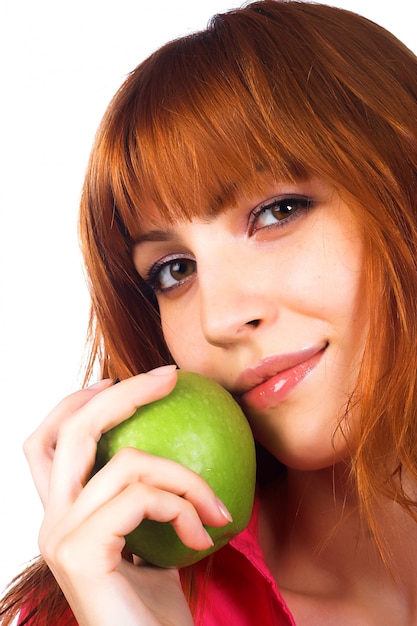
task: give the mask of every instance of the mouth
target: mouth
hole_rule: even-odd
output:
[[[236,387],[238,401],[245,406],[256,409],[266,409],[274,407],[284,400],[295,387],[311,373],[318,363],[328,346],[328,342],[293,353],[268,357],[255,366],[244,371],[238,379]]]

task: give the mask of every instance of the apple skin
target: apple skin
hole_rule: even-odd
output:
[[[234,521],[221,528],[206,527],[215,545],[204,551],[196,551],[183,544],[170,524],[146,519],[126,537],[126,546],[129,551],[154,565],[165,568],[184,567],[193,564],[225,545],[248,524],[253,506],[256,472],[255,445],[250,427],[240,407],[229,393],[213,380],[194,373],[179,370],[177,385],[168,396],[139,408],[131,417],[104,434],[99,441],[94,472],[98,471],[122,447],[132,447],[179,462],[204,478],[231,513]]]

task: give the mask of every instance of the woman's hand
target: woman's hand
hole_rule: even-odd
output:
[[[177,571],[149,567],[144,564],[135,565],[122,557],[125,535],[131,531],[145,518],[172,523],[181,540],[192,549],[203,550],[211,546],[211,540],[202,525],[221,526],[227,523],[214,494],[202,478],[179,464],[129,448],[121,451],[88,482],[95,460],[97,443],[102,433],[131,416],[137,407],[167,395],[175,385],[177,372],[170,366],[123,381],[115,386],[110,379],[73,394],[62,401],[25,443],[25,451],[45,512],[39,538],[41,552],[67,598],[80,626],[146,625],[193,624],[192,619],[181,588]]]

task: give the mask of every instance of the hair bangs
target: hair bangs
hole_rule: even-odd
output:
[[[340,17],[343,12],[333,13],[329,7],[310,7],[304,3],[271,1],[251,4],[244,10],[231,11],[214,17],[207,30],[171,42],[154,53],[132,73],[111,105],[112,127],[109,133],[113,143],[108,167],[115,204],[125,226],[133,238],[140,233],[142,217],[152,203],[167,221],[211,214],[235,203],[237,194],[252,194],[261,188],[264,172],[281,181],[318,176],[340,186],[341,172],[351,172],[352,188],[359,184],[353,163],[362,160],[361,169],[385,175],[375,157],[375,150],[369,137],[369,126],[384,124],[383,136],[391,120],[372,108],[359,94],[369,72],[355,56],[366,54],[360,33],[367,21],[353,16],[358,32],[346,27]],[[341,38],[351,42],[351,67],[341,69],[344,62],[339,50]],[[323,22],[320,13],[326,14],[329,24],[326,42],[322,39]],[[394,72],[388,70],[384,85],[393,80],[392,89],[399,88]],[[381,85],[380,110],[390,111]],[[350,69],[357,68],[355,76]]]
[[[287,94],[300,91],[293,76],[286,77],[295,84],[285,86],[277,93],[274,73],[253,49],[254,41],[248,43],[247,28],[228,36],[228,25],[223,23],[223,16],[219,16],[209,30],[172,42],[156,52],[129,77],[112,106],[114,121],[119,127],[117,133],[111,132],[114,141],[110,172],[116,206],[127,229],[133,238],[141,227],[141,215],[146,214],[150,204],[155,205],[168,221],[212,214],[236,202],[237,194],[252,194],[261,188],[264,174],[279,180],[295,181],[310,175],[312,158],[306,154],[305,145],[315,143],[308,140],[310,121],[299,93],[295,110],[288,104]]]

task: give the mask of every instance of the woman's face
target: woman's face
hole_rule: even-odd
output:
[[[150,283],[157,295],[166,342],[179,367],[212,377],[236,396],[243,407],[257,439],[285,464],[297,469],[317,469],[329,466],[347,455],[345,440],[336,428],[356,383],[367,331],[368,321],[363,265],[363,243],[360,231],[350,211],[333,189],[315,179],[297,184],[267,183],[262,194],[255,198],[240,197],[238,203],[215,216],[167,225],[155,207],[151,207],[144,230],[134,249],[134,261],[139,274]]]

